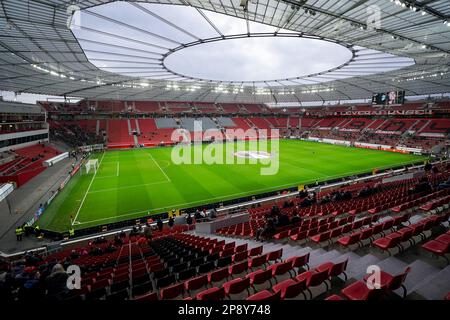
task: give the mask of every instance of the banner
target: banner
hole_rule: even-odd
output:
[[[391,115],[395,116],[398,115],[429,115],[433,114],[432,110],[372,110],[368,111],[341,111],[334,113],[337,115],[361,116],[383,115]]]

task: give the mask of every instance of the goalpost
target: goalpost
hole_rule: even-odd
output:
[[[99,159],[90,159],[92,160],[88,160],[85,164],[86,174],[88,174],[92,172],[96,173],[99,165],[98,160]]]

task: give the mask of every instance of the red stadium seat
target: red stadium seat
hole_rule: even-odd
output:
[[[229,266],[229,276],[236,275],[246,272],[248,268],[248,262],[247,260],[242,262]]]
[[[246,290],[247,290],[248,295],[247,296],[251,293],[249,291],[250,283],[250,279],[248,278],[238,278],[229,281],[223,284],[223,287],[225,291],[226,296],[231,297],[229,296],[239,294],[241,293]]]
[[[300,282],[305,281],[306,281],[306,286],[311,298],[313,297],[310,288],[318,286],[325,283],[326,289],[327,292],[329,288],[327,283],[328,275],[328,269],[326,270],[320,271],[316,271],[312,270],[304,272],[298,275],[295,279]]]
[[[149,293],[142,295],[134,297],[134,299],[132,300],[139,301],[154,301],[158,300],[158,297],[156,292],[151,292],[153,293]]]
[[[212,273],[208,274],[208,283],[213,284],[211,283],[218,282],[222,281],[229,278],[229,271],[227,267],[211,272]]]
[[[384,294],[384,289],[380,288],[381,289],[369,289],[365,282],[361,281],[357,281],[341,290],[341,294],[350,300],[380,300]]]
[[[212,287],[212,288],[205,290],[201,292],[196,295],[196,300],[206,300],[217,301],[221,300],[225,298],[225,291],[223,287],[220,288],[216,287]]]
[[[282,247],[281,249],[274,251],[268,253],[267,256],[267,262],[270,263],[271,261],[276,262],[281,260],[283,252],[283,251]]]
[[[400,288],[404,289],[403,290],[403,298],[405,298],[407,294],[407,290],[405,286],[404,285],[404,280],[405,282],[407,276],[411,269],[410,267],[407,267],[404,272],[395,276],[383,271],[380,272],[380,284],[379,282],[380,287],[390,291],[396,290]],[[367,275],[364,277],[364,281],[368,281],[366,280],[372,275]]]
[[[333,277],[337,277],[341,275],[341,274],[344,275],[344,281],[347,281],[347,276],[345,272],[348,263],[348,259],[338,263],[334,264],[336,263],[329,262],[322,264],[316,267],[315,270],[319,272],[322,271],[327,270],[328,272],[328,278],[330,279]]]
[[[280,291],[273,293],[267,290],[263,290],[263,291],[257,293],[246,298],[246,300],[261,301],[273,301],[280,300],[281,292],[282,291]]]
[[[292,266],[292,262],[288,261],[286,262],[280,262],[272,265],[267,268],[268,269],[272,270],[272,276],[277,282],[277,276],[280,276],[285,274],[288,273],[291,275],[291,273],[290,273],[293,268]]]
[[[184,292],[184,283],[180,283],[165,288],[160,290],[160,299],[163,300],[174,299],[181,295],[182,296]]]
[[[302,256],[295,256],[285,260],[286,262],[290,262],[292,263],[292,267],[295,271],[295,268],[297,268],[297,273],[299,272],[298,270],[303,267],[305,267],[309,270],[309,264],[310,253],[308,253]]]
[[[259,267],[265,265],[267,262],[267,255],[261,255],[263,256],[259,256],[251,258],[248,262],[248,267],[251,269]]]
[[[349,246],[358,243],[360,238],[361,233],[354,233],[349,236],[345,236],[339,239],[338,238],[338,243],[344,246]]]
[[[330,296],[326,298],[325,299],[325,300],[332,301],[340,301],[345,300],[340,296],[335,294]]]
[[[302,281],[296,281],[292,279],[287,279],[275,285],[272,289],[275,292],[280,291],[280,294],[281,300],[293,298],[297,297],[300,294],[302,294],[305,300],[308,300],[304,291],[307,290],[306,282],[306,278]]]
[[[263,251],[263,246],[258,246],[260,247],[256,247],[249,250],[249,254],[247,254],[251,257],[261,255]]]
[[[255,285],[259,285],[263,284],[268,281],[271,287],[272,285],[272,281],[271,283],[272,275],[272,270],[270,269],[265,270],[259,269],[259,270],[249,273],[246,277],[250,279],[250,285],[254,287]]]
[[[388,251],[389,255],[392,253],[389,250],[395,247],[399,247],[399,248],[400,251],[401,249],[399,246],[402,236],[399,234],[395,234],[390,237],[379,238],[373,242],[373,245],[381,249],[381,250]]]
[[[184,287],[187,292],[189,292],[197,290],[208,285],[208,277],[207,275],[204,275],[193,278],[184,282]]]

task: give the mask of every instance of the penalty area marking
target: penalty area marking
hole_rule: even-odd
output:
[[[73,225],[74,224],[81,225],[86,224],[119,218],[133,215],[137,215],[151,211],[156,211],[173,207],[184,206],[200,203],[207,201],[211,199],[222,199],[244,194],[251,194],[260,191],[266,191],[270,188],[262,188],[260,189],[230,194],[214,197],[209,197],[205,199],[190,202],[186,202],[178,204],[174,204],[169,206],[159,208],[155,208],[148,210],[135,212],[112,216],[104,218],[92,220],[84,222],[74,221]],[[331,180],[331,179],[344,176],[348,176],[354,174],[358,174],[369,171],[356,170],[334,175],[327,176],[327,180]],[[279,188],[288,187],[293,187],[300,182],[293,182],[295,183],[290,183],[276,186],[275,189]],[[312,183],[315,179],[311,179],[302,183]],[[390,167],[393,165],[389,165],[385,167],[381,167],[378,169],[385,169],[386,167]],[[164,183],[168,183],[166,182],[156,182],[155,184]],[[90,192],[92,193],[97,192],[101,192],[102,190]],[[407,164],[412,163],[409,161],[402,164]],[[129,186],[131,187],[135,187],[140,185]],[[396,165],[402,165],[401,163]],[[115,191],[118,188],[114,188]],[[148,185],[147,183],[143,185]]]
[[[83,198],[75,216],[71,224],[73,226],[77,221],[79,225],[80,224],[77,220],[77,218],[80,212],[86,198],[88,194],[93,182],[103,160],[105,153],[106,152],[103,152],[102,157],[100,161],[96,171],[95,171],[93,176]]]
[[[161,184],[166,184],[170,182],[166,180],[162,181],[157,181],[149,183],[132,185],[120,187],[112,188],[102,189],[91,191],[90,190],[89,194],[97,193],[114,191],[118,190],[129,189],[138,187],[142,187],[147,186]]]
[[[169,183],[170,181],[171,183],[171,180],[167,175],[165,172],[160,166],[150,153],[149,154],[150,157],[153,161],[163,174]]]

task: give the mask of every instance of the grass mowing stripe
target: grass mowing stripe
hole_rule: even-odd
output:
[[[296,140],[280,140],[280,148],[277,154],[280,160],[278,172],[274,175],[265,176],[261,175],[261,168],[268,167],[263,162],[256,165],[242,164],[204,164],[192,165],[188,164],[174,165],[171,160],[172,148],[158,148],[109,151],[105,154],[96,156],[101,162],[94,180],[90,175],[75,176],[45,211],[40,221],[41,227],[54,231],[66,231],[78,211],[75,228],[82,228],[147,216],[147,213],[153,214],[230,200],[310,183],[334,179],[359,173],[370,173],[374,169],[390,168],[424,160],[426,157],[347,147],[336,146]],[[224,144],[223,156],[235,159],[233,148],[227,149]],[[245,151],[255,151],[250,144],[239,142]],[[212,146],[203,145],[194,147],[205,149]],[[83,206],[79,202],[84,198]]]
[[[228,194],[225,198],[232,198],[238,196],[242,196],[256,194],[262,192],[268,192],[272,190],[278,190],[278,189],[294,187],[298,185],[298,182],[293,182],[280,185],[241,192],[232,194]],[[170,209],[174,207],[187,207],[191,205],[198,204],[206,204],[209,200],[224,199],[224,196],[220,196],[216,197],[210,197],[196,201],[186,202],[175,204],[169,205],[165,207],[155,208],[151,210],[151,211],[166,210]],[[80,225],[109,220],[118,218],[123,217],[133,216],[138,216],[141,214],[149,212],[150,210],[145,210],[143,211],[127,213],[115,216],[83,222],[79,222]],[[323,180],[329,180],[337,178],[344,177],[358,173],[362,173],[358,170],[353,171],[331,176],[324,175],[324,179],[314,179],[303,182],[305,184],[312,183],[316,181],[320,182]]]

